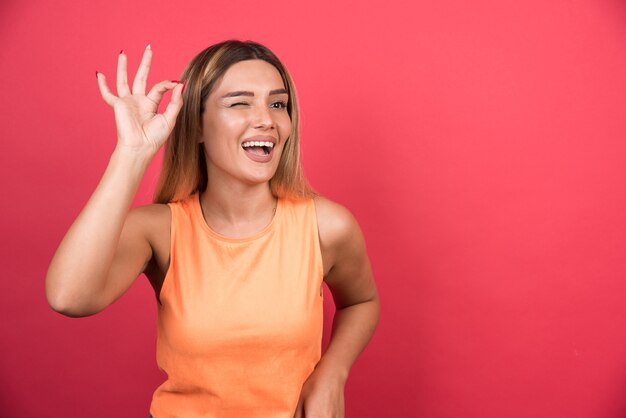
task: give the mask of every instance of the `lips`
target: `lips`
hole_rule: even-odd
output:
[[[253,161],[263,163],[271,161],[273,154],[274,147],[276,144],[276,139],[270,136],[254,136],[256,137],[251,137],[244,140],[241,145],[246,155]]]

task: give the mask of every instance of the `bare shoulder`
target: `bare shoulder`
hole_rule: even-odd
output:
[[[320,239],[329,245],[340,245],[351,237],[354,233],[360,233],[360,229],[356,220],[350,211],[342,205],[322,196],[316,196],[314,199],[320,236]]]
[[[377,299],[377,292],[362,231],[355,218],[349,210],[341,205],[323,197],[315,197],[314,201],[317,214],[320,243],[324,267],[324,280],[332,293],[335,305],[339,309],[363,302]]]
[[[149,243],[153,252],[153,257],[162,262],[168,259],[169,255],[170,230],[171,218],[171,211],[167,204],[147,204],[149,205],[139,206],[131,209],[127,217],[126,224],[131,228],[139,230],[141,234]]]
[[[322,253],[325,275],[329,273],[331,269],[344,260],[354,257],[355,255],[364,253],[365,245],[362,233],[358,223],[350,211],[342,205],[322,196],[316,196],[314,199],[319,233],[320,245]]]
[[[171,212],[169,206],[166,204],[149,204],[147,205],[139,206],[131,209],[128,215],[129,218],[133,218],[133,222],[138,223],[144,226],[156,226],[160,224],[167,223],[169,224],[171,217]]]
[[[136,229],[144,238],[150,246],[152,255],[142,269],[157,292],[157,296],[161,285],[163,277],[169,266],[170,250],[170,238],[171,210],[167,204],[149,204],[131,209],[127,217],[125,228]]]

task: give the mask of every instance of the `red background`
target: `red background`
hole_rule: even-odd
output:
[[[626,147],[626,5],[616,0],[495,1],[475,0],[334,2],[198,1],[183,3],[144,1],[44,2],[5,0],[0,4],[0,57],[2,136],[0,185],[3,277],[0,282],[0,412],[3,417],[146,417],[152,392],[164,380],[155,362],[156,302],[146,279],[142,276],[125,296],[98,316],[74,320],[54,313],[45,303],[44,274],[58,243],[100,180],[116,140],[113,113],[101,100],[94,75],[96,69],[113,79],[118,51],[125,48],[133,74],[147,42],[155,51],[150,82],[179,77],[186,63],[207,45],[229,38],[252,39],[268,45],[283,60],[295,79],[301,103],[303,152],[306,172],[317,190],[351,209],[365,233],[382,301],[382,318],[375,337],[353,368],[346,389],[346,417],[520,418],[533,417],[626,417]],[[154,161],[137,196],[137,204],[150,202],[161,159]],[[332,302],[327,292],[327,326],[332,312]]]

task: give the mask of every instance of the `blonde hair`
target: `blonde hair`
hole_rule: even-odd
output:
[[[184,199],[196,192],[205,190],[209,180],[207,174],[203,145],[198,142],[202,134],[202,115],[204,111],[204,105],[215,84],[233,64],[244,60],[261,59],[273,65],[281,75],[289,96],[287,111],[291,119],[291,132],[286,143],[275,174],[270,181],[270,189],[274,196],[295,199],[310,197],[315,194],[304,177],[300,159],[299,128],[299,112],[295,87],[288,72],[273,52],[263,45],[250,41],[227,40],[207,48],[194,57],[183,72],[181,79],[186,81],[183,97],[183,106],[177,117],[176,124],[165,146],[162,169],[154,199],[154,203],[166,203]]]

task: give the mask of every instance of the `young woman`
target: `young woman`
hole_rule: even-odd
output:
[[[284,66],[269,49],[257,43],[231,40],[211,46],[196,56],[187,66],[180,81],[160,81],[146,95],[146,83],[153,51],[147,47],[131,88],[127,81],[127,55],[119,53],[117,73],[117,96],[110,91],[103,73],[96,74],[102,97],[114,110],[118,141],[102,180],[62,241],[50,265],[46,279],[46,294],[52,309],[75,318],[95,314],[117,300],[143,272],[155,289],[158,308],[157,363],[168,379],[156,389],[149,411],[154,418],[181,417],[344,417],[344,387],[351,366],[371,338],[379,317],[378,297],[360,228],[350,213],[341,206],[312,192],[303,177],[299,157],[299,114],[294,85]],[[147,165],[165,142],[166,146],[162,172],[154,204],[129,209]],[[331,340],[326,351],[321,355],[322,320],[322,282],[327,283],[337,307]],[[158,104],[169,89],[172,97],[163,114],[157,113]]]

